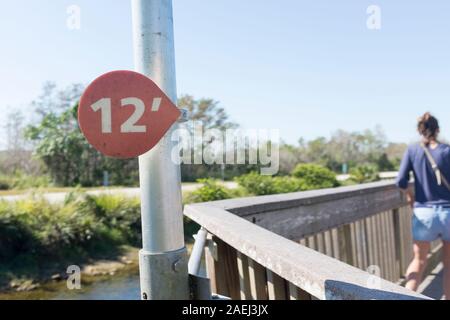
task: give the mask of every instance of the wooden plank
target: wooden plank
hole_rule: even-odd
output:
[[[379,220],[379,215],[377,215],[373,217],[373,228],[375,237],[376,251],[377,262],[376,266],[380,269],[380,277],[382,277],[383,267],[383,258],[382,237]]]
[[[372,217],[369,217],[365,219],[364,223],[364,227],[366,232],[367,244],[368,262],[368,266],[371,266],[375,264],[374,244],[374,240],[372,228]]]
[[[350,264],[348,262],[349,259],[347,253],[346,246],[345,227],[346,226],[342,226],[337,228],[337,232],[339,251],[340,261]]]
[[[405,222],[407,212],[404,207],[400,208],[399,209],[399,225],[401,237],[400,238],[401,261],[402,269],[401,268],[402,276],[405,276],[406,271],[408,266],[408,249],[406,249],[408,240],[407,241],[408,234],[407,225]],[[412,247],[409,249],[412,250]]]
[[[339,260],[341,260],[340,253],[339,239],[338,230],[339,229],[335,228],[331,230],[331,237],[333,249],[333,257]]]
[[[385,246],[386,242],[383,224],[382,221],[382,213],[381,213],[376,216],[377,222],[377,228],[379,235],[379,243],[380,265],[380,269],[381,273],[380,276],[384,279],[388,278],[387,277],[387,264],[386,262],[387,260],[385,252]]]
[[[216,289],[218,294],[223,295],[229,297],[234,300],[239,300],[241,296],[240,291],[239,273],[238,269],[237,260],[237,254],[236,250],[220,239],[215,236],[213,241],[217,244],[217,249],[218,261],[215,261],[215,265]]]
[[[323,233],[325,249],[325,254],[331,257],[333,257],[333,249],[331,235],[331,231],[326,231]]]
[[[400,219],[403,235],[402,235],[403,267],[402,273],[405,274],[407,268],[412,260],[413,254],[412,228],[412,216],[410,207],[404,207],[400,208],[401,215]]]
[[[397,275],[400,279],[403,275],[403,271],[405,268],[403,264],[402,254],[403,255],[401,244],[401,238],[403,234],[403,231],[401,230],[400,217],[400,210],[398,209],[394,209],[393,212],[393,220],[394,240],[395,244],[394,245],[395,254],[396,272]]]
[[[379,268],[381,263],[379,244],[379,234],[377,229],[377,225],[376,216],[373,216],[369,219],[371,219],[371,223],[372,243],[374,262],[371,264]]]
[[[361,229],[362,239],[363,258],[364,270],[368,270],[367,269],[369,266],[369,255],[367,239],[367,235],[366,228],[365,219],[364,219],[360,221],[360,225]]]
[[[389,242],[391,258],[392,277],[391,281],[396,282],[400,279],[399,271],[397,263],[396,250],[395,239],[394,218],[394,210],[392,210],[387,213],[388,224],[389,230]]]
[[[388,280],[389,278],[389,259],[387,241],[387,236],[386,229],[384,221],[384,212],[383,212],[378,215],[379,219],[379,228],[381,236],[382,259],[382,276],[383,278]]]
[[[356,223],[354,222],[350,224],[351,236],[351,242],[350,246],[352,251],[353,260],[353,264],[352,265],[356,267],[361,269],[360,267],[357,246],[356,227]]]
[[[412,225],[412,221],[413,213],[411,207],[407,206],[405,209],[406,215],[405,213],[406,226],[407,224],[406,230],[408,230],[407,235],[407,244],[406,244],[409,249],[407,252],[408,264],[412,261],[413,257],[413,244]]]
[[[395,261],[395,254],[394,243],[392,223],[392,210],[386,212],[385,220],[386,220],[387,233],[388,245],[389,259],[390,277],[390,281],[395,282],[399,280],[396,276]]]
[[[290,283],[289,284],[289,299],[292,300],[311,300],[311,295],[306,292],[303,290],[295,286],[294,284]]]
[[[366,245],[365,234],[364,230],[363,221],[356,221],[355,224],[355,241],[356,239],[355,247],[357,255],[358,263],[358,267],[363,270],[367,270],[367,254]]]
[[[356,258],[353,252],[352,239],[351,225],[347,225],[343,226],[343,242],[344,246],[343,247],[343,251],[345,252],[346,260],[345,262],[350,265],[354,266],[356,259]]]
[[[307,245],[310,249],[315,250],[316,250],[316,243],[315,236],[309,236],[307,239]]]
[[[380,215],[382,232],[383,236],[383,250],[385,265],[385,271],[386,271],[385,275],[385,279],[391,281],[391,270],[390,265],[391,265],[390,261],[389,246],[388,234],[386,218],[386,212],[382,212]]]
[[[370,266],[374,265],[374,252],[373,239],[373,235],[371,221],[371,217],[367,217],[364,222],[364,226],[366,233],[367,253],[368,254],[367,258],[368,266]]]
[[[267,270],[267,278],[268,292],[269,300],[287,300],[286,289],[286,285],[285,280],[273,272],[269,270]]]
[[[362,265],[362,254],[360,246],[359,236],[360,234],[359,225],[359,221],[355,221],[353,224],[352,232],[354,233],[352,236],[352,244],[354,248],[354,253],[356,257],[356,264],[355,266],[362,270],[364,270],[363,266]]]
[[[240,296],[242,300],[250,300],[251,298],[250,279],[249,275],[249,271],[248,260],[246,256],[241,253],[238,252],[237,254],[238,270],[239,274],[240,292]]]
[[[317,251],[324,254],[325,252],[324,236],[323,233],[319,233],[315,235],[316,242],[317,246]]]
[[[268,300],[267,282],[266,269],[261,265],[252,259],[248,258],[249,270],[250,289],[251,295],[251,300]]]

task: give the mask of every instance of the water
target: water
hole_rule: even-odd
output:
[[[92,285],[85,286],[80,290],[65,290],[57,294],[53,299],[60,300],[139,300],[140,296],[139,275],[128,275],[106,281],[97,282]]]
[[[83,286],[82,290],[69,290],[65,289],[57,292],[57,294],[51,299],[62,300],[140,300],[140,284],[138,271],[133,273],[114,277],[101,281],[97,281],[89,285]],[[202,259],[202,263],[200,269],[200,275],[206,277],[206,268],[204,259]]]
[[[52,283],[48,284],[37,290],[29,292],[23,292],[0,295],[0,300],[5,299],[15,299],[25,300],[29,299],[36,300],[46,299],[55,300],[140,300],[140,291],[139,270],[135,266],[113,276],[99,277],[85,279],[87,283],[83,283],[81,290],[71,290],[67,289],[65,282]],[[203,257],[200,269],[200,274],[206,277],[206,269],[205,262]]]

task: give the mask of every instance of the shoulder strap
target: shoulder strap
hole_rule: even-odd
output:
[[[424,143],[421,143],[421,146],[425,153],[425,154],[429,161],[436,176],[438,185],[440,186],[443,184],[450,192],[450,184],[447,180],[442,174],[441,171],[438,166],[432,155]]]

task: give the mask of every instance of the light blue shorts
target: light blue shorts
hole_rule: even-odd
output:
[[[439,207],[437,206],[435,207],[425,207],[415,208],[412,222],[413,228],[413,239],[416,241],[420,241],[429,242],[434,241],[440,238],[444,241],[450,242],[450,208]]]

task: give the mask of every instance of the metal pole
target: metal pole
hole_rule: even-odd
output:
[[[143,246],[140,255],[141,299],[146,300],[173,300],[189,298],[189,281],[187,263],[187,252],[184,241],[182,207],[180,166],[175,164],[172,160],[171,155],[174,143],[171,138],[175,125],[155,148],[139,158]],[[155,81],[175,104],[177,101],[175,68],[172,0],[132,0],[133,33],[135,69]]]

